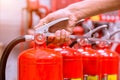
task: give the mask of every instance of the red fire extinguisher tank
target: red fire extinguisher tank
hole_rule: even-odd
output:
[[[19,69],[18,72],[18,80],[63,80],[62,63],[62,55],[60,53],[53,51],[55,50],[49,49],[46,47],[44,46],[46,45],[36,45],[35,47],[24,51],[20,54],[18,64],[19,65],[18,68]]]
[[[64,48],[56,48],[55,51],[57,51],[61,53],[63,57],[63,74],[64,80],[75,80],[73,79],[78,80],[83,80],[83,70],[82,57],[80,53],[78,52],[76,52],[78,51],[67,46],[62,47]]]
[[[98,50],[99,54],[101,55],[100,58],[101,58],[100,61],[100,70],[101,80],[118,80],[119,65],[119,58],[118,53],[112,51],[108,49],[103,49],[105,50]]]
[[[83,70],[84,80],[99,80],[100,77],[99,72],[99,65],[100,67],[99,62],[99,55],[95,50],[90,47],[88,47],[88,46],[84,49],[85,50],[80,53],[84,56],[82,57],[83,59]]]

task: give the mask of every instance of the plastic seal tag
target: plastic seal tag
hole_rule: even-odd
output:
[[[117,75],[115,74],[113,75],[108,75],[108,80],[117,80]]]
[[[98,76],[89,76],[88,75],[87,80],[98,80]]]
[[[83,80],[80,78],[73,78],[70,80]]]

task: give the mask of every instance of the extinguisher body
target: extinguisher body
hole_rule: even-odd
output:
[[[57,49],[56,47],[55,51],[57,51],[61,53],[63,57],[63,74],[64,80],[73,80],[71,79],[75,80],[73,79],[82,80],[83,80],[83,70],[82,57],[80,53],[76,50],[68,47],[66,46],[65,46],[62,48]]]
[[[118,80],[118,76],[119,72],[118,74],[119,68],[119,57],[118,53],[112,51],[108,49],[103,49],[105,50],[98,50],[98,51],[100,55],[100,70],[101,80]]]
[[[120,45],[119,43],[115,49],[115,50],[119,55],[120,53]]]
[[[56,52],[53,50],[47,48],[43,48],[35,47],[37,48],[32,48],[22,52],[19,57],[18,66],[18,80],[63,80],[62,69],[62,57],[60,53]]]
[[[83,72],[84,80],[100,80],[99,69],[99,65],[100,67],[99,62],[99,55],[95,50],[90,47],[87,47],[83,49],[85,50],[81,52],[83,60]]]

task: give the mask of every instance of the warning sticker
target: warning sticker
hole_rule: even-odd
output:
[[[80,78],[73,78],[70,80],[83,80]]]
[[[98,80],[98,76],[89,76],[88,75],[87,80]]]
[[[117,75],[108,75],[108,80],[117,80]]]

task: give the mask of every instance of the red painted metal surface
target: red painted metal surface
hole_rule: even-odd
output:
[[[83,35],[84,33],[85,32],[83,27],[81,26],[76,26],[75,28],[74,26],[73,33],[75,35]]]
[[[63,76],[65,80],[66,78],[69,79],[74,79],[83,80],[83,70],[82,57],[80,53],[74,49],[70,48],[66,46],[62,47],[64,48],[56,48],[55,51],[57,51],[61,53],[63,57]]]
[[[62,60],[63,62],[62,58],[62,55],[58,52],[57,52],[52,49],[47,48],[45,44],[42,42],[45,42],[43,37],[42,39],[40,38],[44,36],[39,37],[39,35],[36,35],[35,39],[36,43],[37,43],[39,44],[34,44],[36,45],[32,48],[24,51],[20,53],[19,57],[18,66],[18,80],[63,80],[63,76],[62,73],[63,75]]]
[[[115,50],[119,55],[120,53],[120,44],[118,44]]]
[[[83,58],[82,56],[83,60],[83,72],[85,80],[89,78],[90,80],[94,79],[95,80],[99,80],[100,77],[99,72],[100,65],[99,64],[99,54],[95,51],[97,50],[92,49],[91,46],[86,46],[88,47],[85,47],[84,51],[82,52]]]
[[[105,80],[103,79],[108,80],[118,80],[118,78],[119,74],[118,76],[119,72],[118,74],[119,68],[119,57],[118,53],[114,52],[107,48],[102,49],[98,50],[98,51],[100,55],[100,70],[101,80]]]

